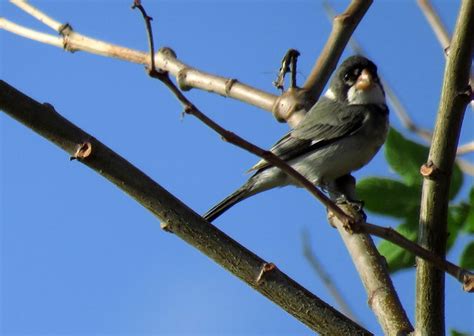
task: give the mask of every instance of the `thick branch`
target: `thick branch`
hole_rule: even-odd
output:
[[[427,164],[430,173],[426,174],[423,184],[420,214],[419,244],[443,258],[446,252],[448,197],[452,171],[461,127],[465,109],[470,100],[471,92],[468,88],[469,77],[474,45],[474,0],[463,0],[461,6],[446,65],[438,114]],[[416,331],[431,335],[444,335],[444,273],[439,271],[432,265],[418,258],[417,262],[416,309]]]
[[[206,221],[142,172],[90,135],[80,129],[58,114],[51,105],[39,103],[24,95],[4,82],[0,80],[0,108],[17,120],[52,142],[112,182],[163,221],[165,229],[172,232],[199,250],[277,304],[312,329],[322,334],[331,335],[370,335],[370,333],[322,301],[279,270],[272,263],[267,263]]]

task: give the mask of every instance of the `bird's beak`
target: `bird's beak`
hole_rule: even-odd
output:
[[[370,88],[373,84],[373,77],[371,73],[366,69],[364,69],[359,76],[355,84],[356,89],[365,91],[366,90]]]

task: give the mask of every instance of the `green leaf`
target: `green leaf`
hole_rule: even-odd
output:
[[[452,329],[450,331],[450,335],[453,336],[470,336],[472,334],[460,332],[456,330]]]
[[[461,256],[460,261],[460,266],[465,269],[474,270],[474,241],[471,241],[465,248]]]
[[[412,253],[405,250],[387,241],[382,241],[378,247],[379,252],[385,257],[388,265],[389,271],[392,273],[408,267],[414,267],[415,263],[415,257]],[[417,230],[416,225],[417,221],[416,217],[409,217],[406,222],[398,226],[396,230],[407,238],[413,241],[417,239]],[[415,223],[411,222],[415,219]]]
[[[428,157],[429,148],[404,138],[400,133],[393,128],[391,128],[389,132],[385,146],[385,152],[386,158],[391,168],[402,177],[405,182],[409,185],[421,185],[422,181],[422,178],[419,171],[422,164],[425,163]]]
[[[469,204],[469,213],[464,224],[463,229],[466,232],[470,233],[474,233],[474,187],[470,189]]]
[[[365,202],[364,208],[368,211],[398,218],[404,218],[413,213],[414,212],[418,212],[421,192],[420,188],[413,186],[408,186],[398,181],[392,179],[371,177],[362,180],[357,183],[357,196]]]
[[[457,205],[450,205],[448,209],[448,232],[447,249],[449,250],[453,245],[469,214],[470,206],[465,203],[461,203]]]

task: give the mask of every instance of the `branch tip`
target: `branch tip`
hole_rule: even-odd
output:
[[[431,160],[421,166],[420,169],[420,174],[425,178],[432,180],[441,175],[441,170],[435,165],[433,161],[432,162]]]
[[[463,274],[462,278],[463,286],[463,290],[467,292],[472,293],[474,292],[474,274],[470,273],[471,272],[467,272]]]
[[[81,160],[85,159],[91,155],[92,153],[92,144],[89,142],[85,142],[77,145],[77,149],[76,151],[70,159],[71,161],[77,159],[77,160]]]
[[[174,233],[171,229],[170,224],[167,222],[160,222],[160,228],[164,231],[170,233]]]
[[[264,263],[261,268],[259,274],[256,279],[256,283],[259,284],[264,280],[264,278],[268,273],[277,269],[276,265],[273,263]]]

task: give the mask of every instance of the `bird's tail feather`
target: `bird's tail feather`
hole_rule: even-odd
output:
[[[211,222],[237,203],[253,194],[249,190],[248,185],[246,184],[224,199],[206,212],[203,216],[203,218],[210,222]]]

